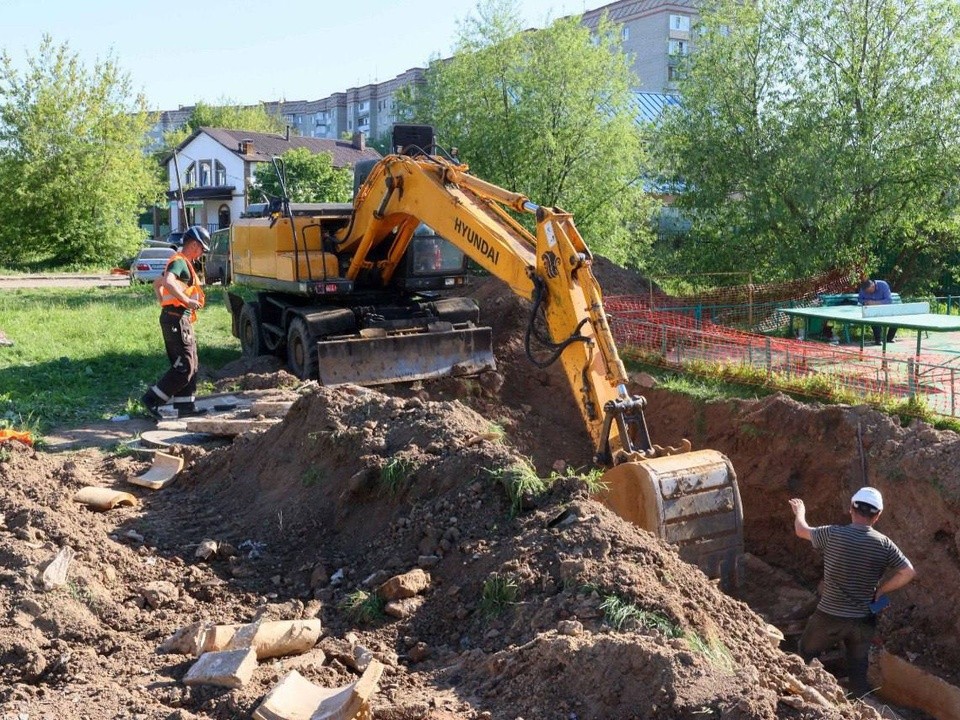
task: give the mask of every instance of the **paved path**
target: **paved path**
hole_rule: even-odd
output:
[[[129,279],[128,275],[112,274],[66,273],[48,274],[0,276],[0,291],[8,289],[33,288],[73,288],[129,285]]]

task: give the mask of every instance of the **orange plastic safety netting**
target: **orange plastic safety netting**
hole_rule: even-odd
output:
[[[33,441],[31,433],[26,431],[18,431],[10,429],[4,429],[0,428],[0,443],[1,443],[11,440],[15,440],[28,445],[32,445]]]

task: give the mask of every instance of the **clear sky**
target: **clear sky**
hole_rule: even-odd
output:
[[[167,111],[202,100],[213,104],[223,100],[244,104],[275,100],[316,100],[351,87],[388,80],[412,67],[423,66],[434,56],[449,56],[459,23],[476,12],[477,0],[237,0],[170,2],[155,0],[0,0],[0,47],[21,68],[27,54],[35,55],[45,33],[58,44],[66,42],[89,68],[97,60],[112,56],[146,97],[149,109]],[[525,27],[544,26],[548,20],[605,5],[604,0],[517,0]]]

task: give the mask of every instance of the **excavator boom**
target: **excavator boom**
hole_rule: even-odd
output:
[[[408,248],[412,228],[424,222],[514,292],[534,304],[526,337],[528,357],[541,367],[560,361],[581,415],[593,439],[596,461],[609,469],[603,480],[607,489],[597,497],[622,516],[680,547],[683,556],[729,586],[737,584],[743,550],[741,505],[735,474],[729,460],[715,450],[689,451],[689,442],[677,449],[652,444],[644,415],[645,399],[628,393],[628,378],[604,311],[601,289],[592,271],[593,259],[569,212],[539,205],[525,197],[470,175],[468,166],[445,157],[423,153],[390,155],[378,161],[356,194],[351,222],[337,234],[337,254],[352,257],[345,277],[352,280],[369,267],[374,256],[387,259],[378,263],[384,277],[390,277]],[[531,233],[515,216],[526,214],[535,216],[535,233]]]

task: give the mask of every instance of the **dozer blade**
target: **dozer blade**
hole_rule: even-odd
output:
[[[682,560],[699,566],[710,578],[719,578],[724,590],[735,589],[740,583],[743,554],[743,514],[735,472],[728,458],[714,449],[691,452],[621,464],[607,471],[601,479],[607,488],[596,495],[597,499],[625,519],[655,534],[662,539],[677,546]]]
[[[373,385],[450,376],[472,375],[488,369],[496,369],[492,348],[492,332],[490,327],[481,327],[372,337],[318,341],[318,361],[320,383],[328,386],[349,383],[361,385]]]

